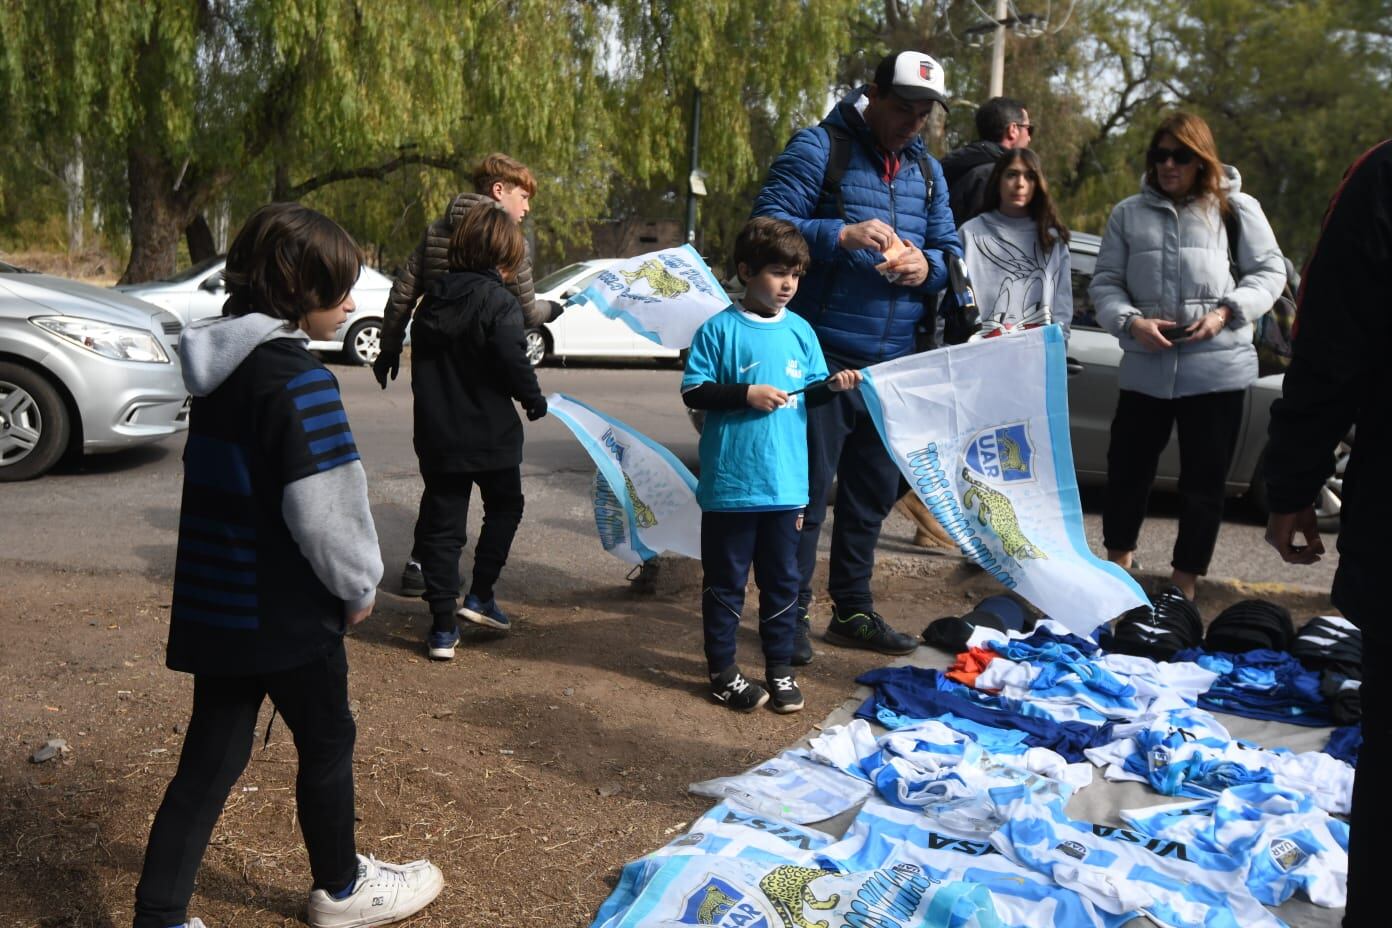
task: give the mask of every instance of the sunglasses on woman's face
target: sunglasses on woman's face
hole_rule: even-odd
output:
[[[1171,160],[1178,166],[1186,166],[1193,162],[1197,156],[1192,150],[1185,148],[1168,148],[1156,146],[1150,149],[1148,153],[1148,159],[1152,164],[1159,165]]]

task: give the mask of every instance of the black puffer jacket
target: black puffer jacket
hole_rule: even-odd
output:
[[[389,355],[398,355],[402,349],[406,328],[419,301],[429,290],[431,285],[449,272],[448,260],[449,242],[454,229],[470,208],[480,204],[497,204],[491,197],[475,193],[461,193],[454,198],[442,217],[429,225],[392,287],[385,311],[382,336],[382,351]],[[536,305],[530,249],[522,264],[507,286],[521,307],[526,328],[536,328],[546,321],[544,308]]]
[[[949,193],[949,203],[956,224],[959,228],[969,220],[983,211],[986,186],[995,163],[1005,150],[998,142],[977,141],[951,151],[941,162]]]
[[[1387,288],[1392,275],[1392,143],[1391,139],[1365,153],[1347,173],[1326,214],[1321,236],[1305,269],[1298,301],[1292,364],[1284,376],[1283,395],[1272,406],[1264,465],[1270,511],[1293,513],[1311,504],[1334,469],[1334,449],[1356,424],[1356,435],[1344,475],[1339,550],[1343,556],[1334,589],[1336,605],[1347,567],[1355,561],[1372,570],[1385,559],[1387,529],[1392,519],[1392,499],[1381,472],[1381,461],[1392,435],[1392,421],[1385,396]]]
[[[471,472],[495,470],[521,465],[524,429],[512,400],[516,399],[534,418],[545,413],[546,403],[535,374],[526,357],[521,312],[515,297],[505,288],[497,271],[449,273],[434,283],[417,312],[413,329],[411,367],[414,401],[414,444],[422,472]]]

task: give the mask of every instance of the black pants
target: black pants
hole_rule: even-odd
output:
[[[1356,770],[1350,819],[1348,896],[1343,925],[1347,928],[1382,927],[1387,921],[1383,882],[1387,879],[1381,858],[1383,837],[1392,825],[1392,807],[1389,803],[1386,784],[1392,776],[1392,686],[1375,668],[1392,644],[1392,632],[1386,625],[1386,581],[1381,558],[1376,560],[1341,551],[1332,597],[1335,606],[1362,630],[1365,673],[1360,690],[1363,741]]]
[[[839,392],[825,405],[808,409],[809,485],[810,496],[799,546],[799,566],[801,574],[800,604],[804,609],[812,597],[812,581],[821,527],[826,517],[826,500],[834,478],[837,482],[830,556],[828,593],[840,615],[873,611],[870,583],[881,525],[899,497],[900,475],[875,427],[860,391]]]
[[[520,466],[493,471],[462,473],[423,473],[425,485],[416,526],[414,550],[421,563],[426,590],[424,596],[438,622],[442,617],[452,617],[460,585],[459,559],[467,538],[467,519],[472,488],[477,485],[483,501],[483,522],[475,548],[471,592],[486,603],[493,598],[495,585],[506,562],[523,513],[524,499],[521,486]]]
[[[1180,458],[1179,491],[1183,499],[1172,562],[1173,569],[1197,575],[1205,575],[1214,550],[1222,520],[1227,476],[1233,460],[1246,399],[1246,391],[1226,391],[1164,400],[1133,391],[1121,390],[1112,425],[1103,516],[1103,543],[1108,550],[1135,551],[1159,459],[1177,423]]]
[[[352,757],[356,731],[349,709],[346,654],[341,643],[333,653],[294,670],[256,676],[236,677],[195,676],[192,712],[176,774],[168,787],[152,827],[141,877],[136,890],[134,928],[168,928],[185,922],[196,875],[214,827],[230,791],[251,757],[258,709],[267,695],[292,732],[298,755],[296,786],[297,812],[315,886],[335,893],[347,887],[356,877]]]
[[[702,603],[705,651],[711,675],[720,673],[735,663],[737,632],[744,605],[746,588],[751,564],[759,591],[759,628],[766,666],[787,666],[792,660],[800,579],[797,559],[801,510],[780,510],[763,512],[704,512],[702,518],[701,550],[704,577]]]

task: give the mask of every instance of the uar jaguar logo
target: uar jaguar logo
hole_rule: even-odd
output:
[[[979,474],[992,480],[1007,483],[1030,481],[1034,479],[1033,463],[1034,449],[1028,433],[1027,423],[1023,422],[1001,426],[980,432],[968,443],[964,456],[967,465]]]
[[[680,923],[686,924],[718,926],[722,928],[770,928],[769,920],[762,908],[750,900],[745,893],[733,885],[715,876],[711,876],[684,899]]]
[[[1066,840],[1057,845],[1055,849],[1060,851],[1078,860],[1082,860],[1086,858],[1088,852],[1086,846],[1078,842],[1070,840]]]
[[[1269,849],[1270,855],[1277,866],[1284,872],[1288,872],[1306,861],[1309,855],[1294,841],[1288,838],[1280,838],[1271,842]]]

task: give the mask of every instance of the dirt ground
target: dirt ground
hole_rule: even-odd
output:
[[[855,676],[889,658],[823,646],[801,677],[808,704],[804,713],[736,715],[704,698],[699,612],[690,597],[638,597],[619,589],[578,606],[518,604],[510,637],[472,641],[452,663],[431,663],[422,654],[428,615],[422,603],[382,594],[374,617],[348,642],[351,695],[358,722],[356,765],[359,851],[395,861],[427,857],[442,867],[447,883],[441,899],[410,923],[414,926],[584,926],[610,891],[622,864],[665,843],[710,804],[685,792],[688,783],[745,769],[799,739],[851,693]],[[0,656],[0,925],[46,927],[127,925],[149,825],[177,761],[191,697],[191,678],[163,668],[169,597],[167,582],[132,575],[45,571],[0,562],[6,588]],[[278,720],[230,797],[201,870],[192,910],[213,928],[300,925],[310,878],[294,816],[295,753],[286,727]],[[951,602],[938,583],[909,580],[881,609],[899,627],[917,633],[931,617],[966,611],[960,590]],[[749,620],[739,642],[747,671],[759,672],[757,631]],[[30,754],[51,738],[65,738],[72,753],[38,765]]]
[[[816,644],[818,658],[800,674],[808,708],[795,716],[733,714],[705,697],[698,602],[689,594],[673,594],[668,573],[655,595],[637,596],[622,588],[584,594],[584,603],[516,603],[512,635],[468,640],[452,663],[431,663],[422,653],[429,617],[423,603],[382,593],[374,616],[348,641],[351,699],[359,726],[355,760],[359,851],[397,862],[427,856],[445,871],[446,889],[412,926],[587,926],[625,863],[665,843],[710,804],[685,792],[688,783],[743,770],[797,741],[852,693],[855,676],[890,659]],[[178,757],[191,697],[191,678],[164,668],[169,582],[137,575],[46,570],[0,560],[6,593],[0,619],[0,925],[17,928],[127,926],[149,826]],[[190,911],[215,928],[301,925],[310,878],[294,815],[295,751],[283,722],[275,722],[268,747],[258,746],[214,833]],[[915,634],[937,616],[963,613],[995,587],[957,559],[921,557],[881,564],[877,605],[896,627]],[[1330,608],[1320,592],[1204,583],[1199,598],[1206,620],[1237,599],[1260,595],[1284,603],[1300,621]],[[761,671],[756,627],[747,618],[739,644],[746,671]],[[32,752],[52,738],[65,739],[71,752],[44,763],[31,763]]]

